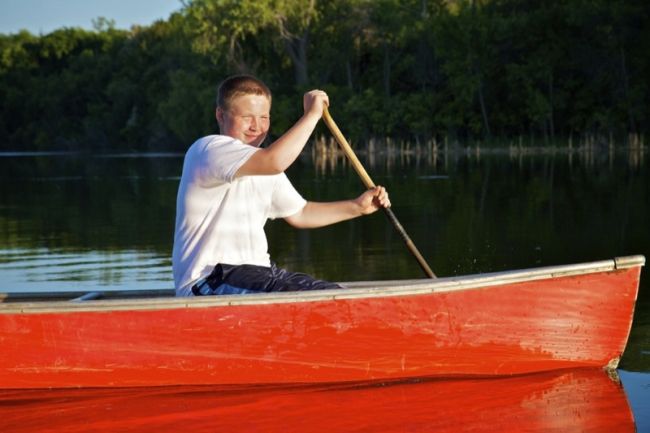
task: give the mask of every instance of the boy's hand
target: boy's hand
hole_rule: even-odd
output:
[[[328,96],[324,91],[320,90],[312,90],[304,94],[303,101],[303,105],[305,114],[311,114],[316,115],[319,119],[322,117],[323,109],[324,105],[329,105],[329,100]]]
[[[367,215],[375,212],[379,209],[383,207],[389,208],[391,205],[387,192],[383,186],[377,186],[366,191],[355,200],[360,209],[361,215]]]

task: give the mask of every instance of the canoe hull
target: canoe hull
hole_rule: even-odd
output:
[[[152,306],[143,301],[124,304],[107,301],[92,301],[73,307],[53,302],[47,308],[16,304],[0,314],[0,344],[5,354],[0,360],[0,388],[87,387],[210,384],[228,385],[312,383],[390,380],[418,377],[499,376],[585,366],[614,368],[624,349],[631,325],[641,266],[513,282],[467,285],[460,289],[401,290],[377,289],[368,293],[350,290],[350,294],[311,294],[307,297],[295,296],[255,297],[212,300],[164,300]]]

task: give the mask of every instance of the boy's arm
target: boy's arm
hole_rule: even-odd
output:
[[[390,207],[390,202],[385,187],[378,186],[365,192],[355,199],[331,202],[309,202],[304,206],[302,210],[295,214],[285,218],[288,223],[297,228],[313,228],[322,227],[342,221],[373,213],[382,207]]]
[[[236,176],[255,175],[270,175],[284,172],[295,160],[300,154],[321,117],[324,105],[328,103],[328,98],[325,92],[318,90],[312,90],[303,96],[304,114],[290,129],[268,147],[255,152],[237,171]]]

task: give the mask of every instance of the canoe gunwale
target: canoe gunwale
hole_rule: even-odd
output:
[[[103,299],[74,302],[66,300],[3,302],[3,298],[21,297],[14,293],[0,294],[0,314],[25,314],[73,312],[94,312],[128,310],[157,310],[187,308],[204,308],[243,305],[267,305],[271,304],[328,301],[381,297],[410,296],[485,288],[498,285],[599,273],[644,266],[646,258],[642,255],[634,255],[605,260],[574,264],[553,266],[430,279],[390,280],[381,281],[343,282],[346,290],[327,290],[296,292],[280,292],[244,295],[230,295],[210,297],[166,297]]]

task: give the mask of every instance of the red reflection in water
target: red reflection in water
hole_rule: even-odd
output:
[[[253,431],[274,432],[298,431],[305,432],[403,432],[407,431],[464,432],[563,432],[584,431],[608,433],[634,431],[633,417],[621,386],[599,370],[577,369],[498,379],[439,380],[414,383],[394,383],[389,385],[317,386],[270,388],[229,388],[206,386],[110,389],[0,391],[0,432],[124,432],[128,431],[179,432]]]

